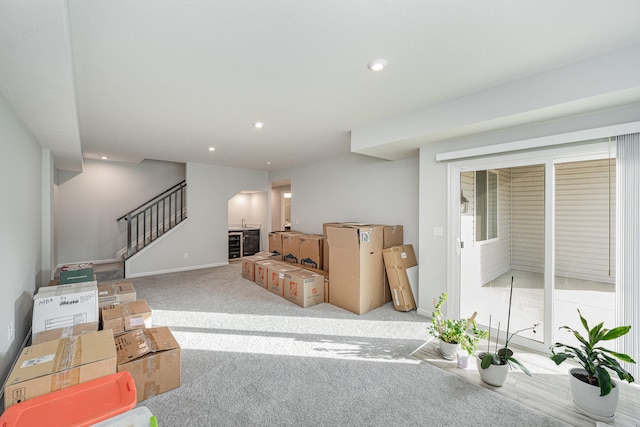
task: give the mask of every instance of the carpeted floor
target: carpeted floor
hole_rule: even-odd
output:
[[[196,271],[133,279],[140,299],[146,299],[153,312],[153,325],[170,327],[182,347],[182,386],[139,403],[158,417],[160,426],[462,426],[559,426],[564,424],[411,356],[412,352],[428,340],[427,320],[413,312],[406,313],[395,311],[391,303],[362,315],[357,315],[325,303],[303,309],[241,277],[240,264]]]

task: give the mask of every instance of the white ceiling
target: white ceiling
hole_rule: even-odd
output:
[[[0,92],[40,143],[54,154],[58,169],[81,170],[82,158],[96,159],[104,155],[115,161],[138,162],[144,159],[203,163],[271,170],[350,152],[351,131],[522,79],[640,43],[640,0],[493,0],[481,1],[459,0],[200,0],[60,0],[34,1],[0,0]],[[366,68],[367,61],[385,57],[390,66],[376,74]],[[623,102],[639,101],[637,90]],[[255,120],[266,123],[262,130],[252,127]]]

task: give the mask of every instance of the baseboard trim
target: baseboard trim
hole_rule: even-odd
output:
[[[125,278],[133,278],[150,276],[162,274],[181,272],[188,271],[224,266],[230,264],[227,260],[226,262],[216,263],[203,265],[193,266],[171,269],[155,271],[138,273],[127,273]]]

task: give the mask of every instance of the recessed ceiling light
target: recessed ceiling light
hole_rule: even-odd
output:
[[[367,65],[368,69],[372,71],[380,71],[384,69],[388,64],[388,61],[384,59],[377,59],[370,61]]]
[[[266,165],[270,165],[273,163],[270,161],[266,161],[265,163]]]
[[[214,147],[209,147],[208,150],[212,152],[216,150],[215,149]]]
[[[101,156],[100,158],[103,160],[107,160],[110,159],[106,156]]]
[[[254,127],[258,128],[262,128],[264,125],[264,123],[262,122],[255,122],[254,125]]]

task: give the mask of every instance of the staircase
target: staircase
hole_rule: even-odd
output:
[[[127,237],[127,246],[116,253],[117,260],[125,260],[141,250],[186,219],[186,181],[182,181],[117,219],[117,222],[126,221]]]

